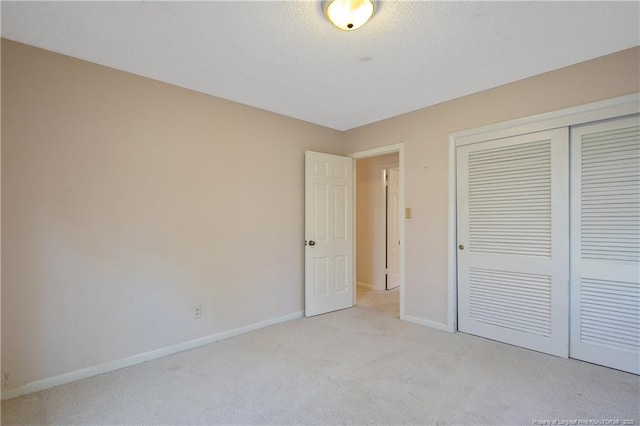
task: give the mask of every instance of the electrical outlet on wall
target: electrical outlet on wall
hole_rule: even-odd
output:
[[[201,318],[202,310],[202,306],[200,305],[195,305],[193,308],[193,315],[194,319],[199,319]]]

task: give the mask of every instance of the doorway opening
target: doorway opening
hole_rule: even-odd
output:
[[[402,319],[404,311],[403,294],[403,233],[404,229],[402,144],[350,155],[355,159],[355,204],[354,226],[355,234],[354,271],[356,287],[354,294],[354,304],[365,306]]]

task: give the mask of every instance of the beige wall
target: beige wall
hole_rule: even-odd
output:
[[[633,93],[640,92],[640,48],[634,48],[558,70],[382,121],[345,132],[351,153],[401,142],[405,145],[405,205],[412,208],[413,218],[405,222],[405,313],[410,316],[429,321],[445,324],[447,320],[447,265],[448,145],[449,134],[459,131]]]
[[[9,374],[5,389],[219,332],[301,311],[303,307],[303,184],[304,149],[341,153],[340,132],[5,40],[2,44],[2,374]],[[194,321],[191,307],[202,304],[202,318]]]
[[[2,374],[10,375],[3,388],[13,388],[27,383],[303,310],[303,152],[307,149],[342,154],[400,142],[405,144],[406,207],[413,207],[413,219],[406,221],[406,315],[440,323],[446,322],[447,256],[447,137],[452,132],[640,91],[639,47],[342,133],[133,75],[3,40],[2,45]],[[192,306],[202,304],[202,320],[192,319]]]
[[[385,290],[384,266],[385,262],[385,223],[386,213],[384,209],[385,202],[382,184],[382,177],[381,173],[384,167],[399,167],[399,155],[395,153],[357,160],[356,167],[356,264],[357,271],[356,276],[357,282],[366,284],[378,290]]]

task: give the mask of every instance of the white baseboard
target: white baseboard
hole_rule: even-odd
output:
[[[404,315],[401,319],[409,322],[437,329],[442,331],[449,332],[449,327],[445,324],[430,320],[428,320],[412,316]]]
[[[262,328],[303,317],[303,312],[299,311],[279,317],[202,337],[197,339],[139,354],[129,357],[86,368],[25,384],[19,387],[2,391],[1,399],[5,400],[40,391],[65,384],[134,365],[198,347],[224,339],[236,336]]]
[[[360,287],[362,287],[368,289],[375,290],[375,288],[373,285],[373,284],[361,282],[357,282],[357,286]]]

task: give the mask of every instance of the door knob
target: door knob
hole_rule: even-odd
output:
[[[308,244],[310,245],[308,246],[315,246],[316,243],[314,242],[316,241],[310,240]]]
[[[464,250],[464,245],[460,244],[459,247],[460,250]]]

